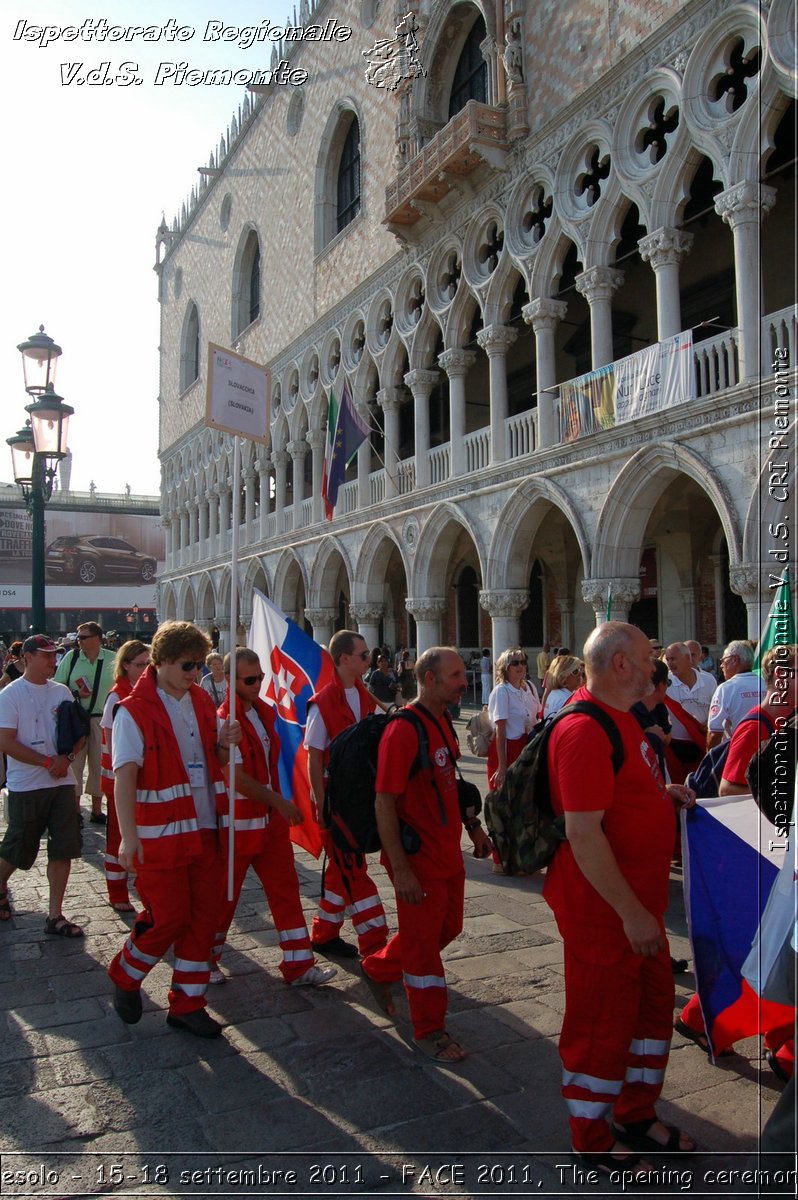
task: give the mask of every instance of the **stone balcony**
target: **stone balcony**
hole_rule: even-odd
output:
[[[450,191],[480,166],[487,163],[493,170],[504,170],[509,144],[507,138],[507,114],[504,108],[490,106],[472,100],[444,126],[404,168],[386,189],[386,213],[383,223],[394,232],[405,233],[424,215],[427,206],[439,204]]]

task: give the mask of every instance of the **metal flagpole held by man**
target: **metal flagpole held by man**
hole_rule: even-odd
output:
[[[268,369],[224,347],[209,342],[205,425],[229,434],[233,437],[230,627],[232,636],[230,649],[234,652],[237,638],[239,593],[238,574],[240,511],[240,441],[242,436],[269,446],[268,398],[270,391],[270,373]],[[235,814],[235,754],[231,753],[229,763],[229,822],[227,899],[232,900],[234,890]],[[235,688],[230,688],[229,722],[236,720],[236,703]]]

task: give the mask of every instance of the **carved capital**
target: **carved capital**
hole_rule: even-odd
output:
[[[592,606],[597,614],[606,612],[608,599],[611,591],[611,610],[626,610],[640,598],[640,586],[639,579],[624,578],[622,579],[587,579],[582,581],[581,587],[583,600]]]
[[[349,603],[349,614],[359,623],[378,624],[385,614],[385,604],[361,603]]]
[[[285,450],[276,450],[272,452],[272,461],[276,468],[286,467],[290,460],[290,454]]]
[[[502,325],[492,325],[477,331],[477,340],[480,347],[484,349],[489,357],[504,356],[512,344],[516,341],[518,334],[515,328]]]
[[[226,615],[214,616],[213,619],[213,623],[220,632],[225,632],[229,630],[230,626],[230,621],[229,616],[225,614]]]
[[[770,210],[776,202],[776,189],[768,185],[752,181],[743,181],[720,193],[715,198],[715,210],[733,230],[737,225],[748,223],[758,223]]]
[[[472,351],[461,349],[449,349],[438,356],[438,362],[445,371],[450,379],[464,377],[476,360],[476,354]]]
[[[438,619],[446,612],[446,601],[441,597],[418,598],[406,597],[405,602],[405,607],[414,617],[416,621],[426,621]]]
[[[535,333],[547,329],[556,329],[559,322],[565,318],[567,311],[567,302],[545,297],[540,297],[523,306],[522,314],[526,323],[532,325]]]
[[[402,388],[393,386],[381,389],[377,394],[377,402],[385,413],[398,410],[399,408],[406,399],[406,395]]]
[[[751,603],[757,600],[760,594],[761,576],[761,569],[758,563],[741,563],[729,566],[729,581],[731,590],[742,597],[744,601]]]
[[[479,592],[479,602],[481,607],[490,614],[491,618],[511,618],[518,617],[527,607],[529,603],[529,589],[507,589],[505,590],[484,590]]]
[[[415,369],[407,373],[404,377],[404,381],[411,390],[415,398],[428,398],[434,387],[438,384],[440,377],[440,372],[436,370]]]
[[[287,445],[287,449],[290,455],[295,459],[303,459],[308,452],[310,448],[307,442],[303,439],[291,440]]]
[[[577,291],[585,297],[590,305],[597,300],[611,300],[614,293],[624,282],[624,272],[612,267],[595,266],[575,277],[575,286]]]
[[[305,616],[314,628],[332,623],[337,615],[337,609],[332,607],[320,607],[318,608],[307,608],[304,610]]]
[[[638,244],[641,257],[644,261],[650,262],[655,270],[665,265],[679,265],[682,259],[690,250],[694,241],[693,234],[670,227],[662,227],[640,239]]]
[[[318,450],[323,449],[326,441],[326,435],[322,430],[316,429],[311,429],[305,435],[305,440],[312,450]]]

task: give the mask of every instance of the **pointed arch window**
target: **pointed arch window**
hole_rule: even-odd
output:
[[[256,244],[249,275],[249,323],[257,319],[260,313],[260,269],[261,257],[259,244],[256,239]]]
[[[200,335],[199,312],[196,304],[192,301],[188,308],[184,322],[180,364],[180,388],[181,392],[188,388],[199,378],[200,356]]]
[[[353,115],[343,146],[337,178],[337,204],[336,231],[340,232],[351,222],[360,210],[361,181],[360,172],[360,129],[357,117]]]
[[[449,103],[449,120],[457,114],[472,99],[482,103],[487,103],[487,65],[482,55],[480,47],[486,36],[486,26],[481,14],[474,23],[464,45],[455,71]]]
[[[233,275],[231,330],[234,339],[260,316],[261,284],[261,254],[258,234],[254,228],[244,231],[236,257]]]

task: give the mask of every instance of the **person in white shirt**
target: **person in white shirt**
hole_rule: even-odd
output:
[[[547,722],[568,702],[575,690],[584,685],[584,667],[580,659],[570,655],[558,655],[553,660],[547,673],[547,686],[544,692],[542,714]]]
[[[27,638],[21,648],[24,673],[0,692],[0,751],[8,756],[9,822],[0,847],[0,925],[12,917],[7,884],[15,869],[29,870],[36,860],[43,832],[48,832],[48,858],[49,912],[44,931],[55,936],[75,938],[84,936],[81,927],[63,917],[62,906],[73,859],[80,857],[82,846],[79,814],[75,804],[74,752],[58,753],[56,712],[62,701],[73,702],[69,689],[51,678],[56,668],[56,645],[49,637],[39,634]],[[75,746],[82,747],[83,738]]]
[[[491,656],[489,648],[483,648],[481,657],[479,661],[479,666],[481,681],[482,704],[485,705],[489,703],[492,681],[492,671]]]
[[[728,644],[720,661],[721,670],[724,676],[724,682],[717,686],[711,701],[708,720],[707,750],[723,741],[730,738],[742,718],[754,707],[758,705],[766,690],[763,679],[753,672],[754,651],[749,641],[735,640]]]
[[[489,748],[487,768],[489,786],[495,790],[502,786],[508,769],[519,755],[538,719],[540,703],[536,689],[527,680],[527,657],[522,649],[515,647],[507,650],[497,659],[495,673],[496,685],[490,693],[488,711],[495,730],[495,735]]]
[[[665,649],[665,660],[669,669],[671,680],[668,690],[668,696],[679,704],[702,725],[706,725],[710,706],[716,687],[714,679],[706,673],[693,667],[690,651],[684,643],[672,643]],[[673,713],[673,735],[676,740],[688,739],[689,735]]]

